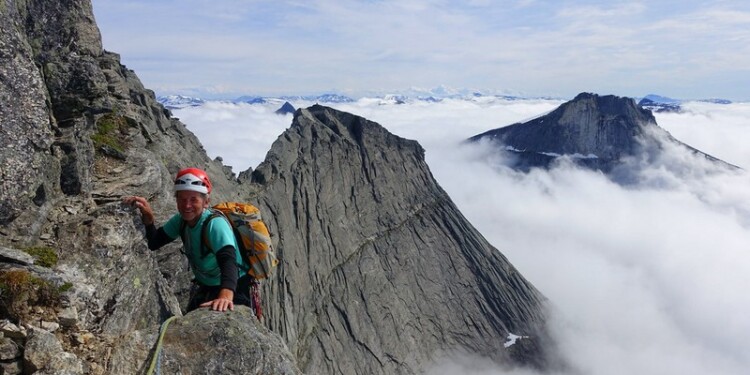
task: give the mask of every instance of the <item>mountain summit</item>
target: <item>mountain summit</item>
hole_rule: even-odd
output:
[[[640,107],[633,99],[610,95],[602,96],[590,93],[581,93],[573,99],[547,114],[523,123],[518,123],[485,132],[472,137],[470,141],[490,140],[497,143],[502,151],[512,158],[511,166],[517,169],[526,171],[533,167],[547,167],[560,158],[567,158],[582,166],[606,172],[613,171],[626,157],[636,157],[658,153],[663,147],[664,142],[670,142],[681,145],[715,162],[725,163],[690,147],[673,138],[668,132],[658,126],[652,113],[648,110]]]
[[[488,357],[498,362],[543,367],[547,365],[544,298],[516,269],[470,225],[432,176],[424,159],[424,150],[417,142],[397,137],[378,124],[354,115],[318,105],[296,111],[292,125],[273,145],[265,161],[253,173],[253,181],[263,186],[263,196],[258,200],[266,212],[273,212],[280,234],[279,247],[285,251],[277,282],[271,283],[270,328],[281,335],[298,357],[300,368],[309,373],[364,374],[419,373],[435,354],[462,350]],[[510,334],[530,336],[509,348],[503,345]]]

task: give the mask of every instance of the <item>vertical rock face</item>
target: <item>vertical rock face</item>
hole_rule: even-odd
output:
[[[227,176],[222,164],[209,160],[195,136],[156,102],[153,92],[144,88],[134,73],[119,63],[119,55],[102,50],[99,32],[94,21],[90,1],[79,0],[56,2],[31,0],[5,2],[0,8],[3,41],[0,45],[0,133],[0,161],[3,177],[0,181],[0,240],[21,247],[44,245],[58,248],[63,266],[68,260],[77,261],[83,248],[95,258],[103,256],[127,256],[143,249],[142,236],[131,222],[111,221],[112,231],[124,236],[121,241],[113,240],[116,251],[98,249],[86,229],[96,227],[92,218],[118,213],[113,207],[123,196],[136,194],[148,197],[162,219],[172,212],[171,176],[181,167],[191,165],[203,168],[216,177],[217,199],[223,199],[238,184]],[[180,254],[173,251],[174,256],[163,257],[160,261],[175,264],[174,270],[163,273],[173,280],[172,285],[189,285],[185,265],[179,265]],[[135,261],[154,262],[150,257],[134,257]],[[106,280],[121,281],[117,276]]]
[[[61,302],[78,313],[65,319],[75,321],[61,333],[66,348],[87,361],[89,369],[97,363],[113,367],[128,362],[143,360],[152,346],[134,345],[130,337],[148,337],[134,333],[142,330],[153,331],[169,315],[180,314],[179,303],[184,300],[191,276],[176,243],[158,255],[146,250],[141,225],[131,208],[120,207],[121,196],[140,195],[149,197],[161,221],[174,211],[171,177],[179,168],[188,165],[204,168],[215,177],[216,199],[227,199],[227,194],[238,194],[241,190],[219,162],[210,161],[195,136],[156,102],[152,92],[144,88],[134,73],[120,64],[118,55],[103,50],[89,0],[51,1],[29,0],[25,1],[4,1],[0,6],[0,173],[0,244],[13,249],[44,248],[60,260],[50,268],[0,261],[0,277],[8,272],[45,280],[55,288],[66,289]],[[27,311],[4,312],[17,324],[56,320],[55,313],[32,308]],[[103,355],[137,347],[144,349],[125,358]],[[76,337],[88,337],[92,331],[97,334],[85,345],[76,342]]]
[[[54,177],[59,176],[59,166],[51,152],[52,132],[46,100],[47,93],[42,74],[34,63],[34,52],[28,42],[28,38],[23,29],[24,21],[18,10],[4,3],[0,8],[0,34],[3,38],[0,46],[0,117],[2,124],[0,128],[0,160],[2,167],[2,179],[0,179],[0,225],[6,225],[14,220],[28,206],[40,206],[44,204],[52,190],[56,190],[58,183]]]
[[[227,329],[214,336],[193,328],[225,324],[200,314],[190,314],[168,331],[166,361],[185,373],[204,373],[203,361],[183,368],[179,359],[194,353],[215,353],[215,365],[238,369],[247,362],[271,371],[321,373],[417,373],[437,356],[457,351],[481,354],[504,364],[544,367],[547,361],[542,297],[463,217],[429,173],[419,144],[393,136],[380,126],[362,118],[319,106],[297,111],[292,127],[278,138],[264,163],[255,172],[242,172],[242,184],[218,161],[211,161],[194,135],[157,103],[152,92],[144,88],[134,73],[120,64],[118,55],[103,50],[88,0],[2,2],[0,6],[0,167],[0,244],[12,257],[0,257],[0,278],[8,272],[43,279],[62,293],[60,305],[34,309],[30,300],[28,311],[7,311],[5,318],[22,327],[42,320],[63,323],[56,335],[47,335],[49,343],[72,355],[70,362],[85,373],[138,373],[144,370],[161,321],[180,312],[191,277],[177,242],[155,254],[147,250],[137,212],[118,203],[124,195],[147,196],[161,223],[175,211],[171,179],[178,169],[187,165],[206,169],[213,179],[213,202],[228,200],[258,202],[272,230],[282,263],[277,274],[264,287],[267,332],[239,314],[227,315]],[[44,248],[59,261],[35,266],[17,253],[32,246]],[[503,346],[509,333],[529,337],[508,348]],[[242,344],[249,335],[273,345]],[[34,361],[34,368],[51,370],[49,360]],[[24,338],[14,338],[21,348]],[[278,358],[277,366],[267,358]]]
[[[512,156],[512,166],[518,169],[527,170],[532,167],[547,167],[561,156],[567,156],[579,165],[606,172],[612,172],[626,157],[640,157],[653,158],[661,151],[664,142],[670,142],[681,145],[715,162],[731,167],[726,163],[683,144],[657,125],[654,117],[650,111],[641,107],[632,99],[610,95],[604,96],[588,93],[581,93],[572,100],[562,105],[548,114],[523,123],[518,123],[485,132],[470,138],[470,141],[489,140],[496,142],[500,145],[500,149]]]
[[[261,201],[277,233],[282,265],[268,292],[270,301],[268,313],[270,328],[285,337],[302,370],[309,373],[417,373],[439,353],[460,350],[488,356],[499,362],[545,366],[542,296],[469,224],[433,178],[423,158],[423,149],[415,142],[392,135],[381,126],[360,117],[319,106],[297,111],[292,126],[274,143],[266,161],[257,168],[252,177],[264,186]],[[502,346],[509,333],[532,336],[510,350]]]

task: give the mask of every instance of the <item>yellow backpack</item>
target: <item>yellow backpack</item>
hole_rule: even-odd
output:
[[[248,203],[225,202],[212,206],[212,215],[204,222],[203,235],[203,244],[210,249],[205,233],[209,221],[216,217],[222,216],[228,220],[234,232],[241,255],[245,264],[247,273],[257,280],[269,277],[278,263],[269,232],[261,218],[261,214],[258,208]]]

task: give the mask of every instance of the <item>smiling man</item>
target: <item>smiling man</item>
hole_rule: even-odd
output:
[[[232,228],[225,219],[211,220],[212,213],[209,204],[211,189],[211,183],[205,171],[195,168],[187,168],[179,171],[174,181],[174,189],[178,213],[173,216],[162,226],[157,229],[152,208],[145,198],[136,196],[123,198],[123,202],[139,209],[145,226],[149,249],[156,250],[180,237],[194,277],[190,300],[187,312],[204,306],[219,311],[233,310],[234,304],[251,305],[249,294],[250,279],[242,266],[242,260]]]

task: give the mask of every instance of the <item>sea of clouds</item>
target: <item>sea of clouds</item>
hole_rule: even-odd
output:
[[[637,166],[637,183],[627,186],[617,185],[601,174],[562,163],[549,171],[535,170],[525,175],[506,168],[503,159],[487,144],[458,145],[469,136],[545,114],[563,103],[556,100],[506,100],[494,98],[477,98],[473,100],[445,100],[435,103],[419,101],[396,105],[373,99],[331,106],[376,121],[398,136],[418,140],[426,150],[427,161],[434,175],[471,223],[521,271],[551,302],[553,330],[562,355],[571,367],[564,374],[746,374],[750,368],[750,318],[750,301],[746,288],[750,285],[750,173],[719,168],[679,147],[670,147],[656,163]],[[262,162],[273,141],[290,125],[293,116],[273,114],[282,103],[256,105],[211,102],[203,106],[173,111],[201,140],[211,157],[220,156],[238,172]],[[684,104],[684,113],[656,114],[657,122],[679,140],[741,168],[750,168],[750,103],[722,105],[696,102]],[[504,371],[474,358],[453,358],[436,363],[430,374],[533,374],[525,370]],[[298,107],[312,103],[291,103]]]

